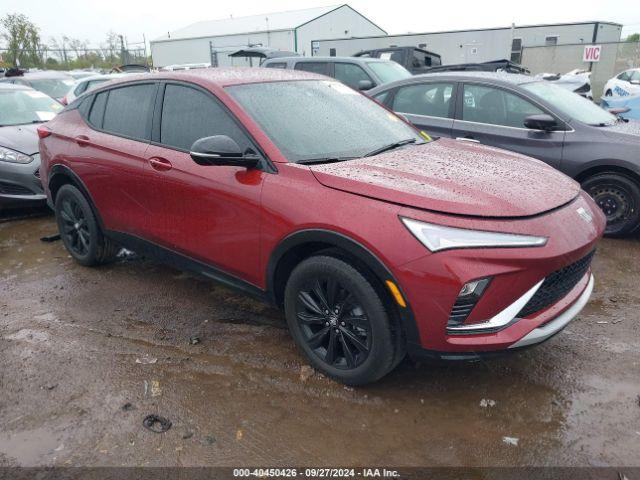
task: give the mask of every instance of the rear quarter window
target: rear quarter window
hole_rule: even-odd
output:
[[[150,130],[152,113],[156,87],[155,84],[137,84],[124,87],[112,88],[109,92],[102,125],[102,129],[108,132],[139,140],[150,140]]]

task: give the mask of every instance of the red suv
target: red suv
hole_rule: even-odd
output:
[[[39,130],[43,183],[68,252],[82,265],[97,265],[113,259],[121,246],[198,273],[282,307],[293,338],[313,367],[347,384],[358,385],[377,380],[394,368],[407,353],[449,359],[471,358],[539,343],[561,330],[584,307],[594,286],[589,264],[605,225],[603,214],[573,180],[540,162],[517,154],[450,139],[433,140],[369,98],[333,80],[305,72],[238,68],[197,70],[127,78],[107,84],[78,99]]]

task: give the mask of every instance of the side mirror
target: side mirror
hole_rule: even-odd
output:
[[[253,168],[258,164],[259,158],[255,153],[248,151],[243,153],[237,143],[232,139],[225,135],[217,135],[215,136],[205,137],[195,141],[190,150],[190,156],[198,165],[209,166],[214,165],[221,166],[225,165],[249,168]]]
[[[369,80],[360,80],[358,83],[358,90],[362,91],[367,90],[368,90],[374,87],[373,82]]]
[[[534,115],[531,115],[525,118],[524,123],[524,127],[535,130],[551,131],[555,130],[558,126],[557,122],[551,115],[545,114],[538,114]]]

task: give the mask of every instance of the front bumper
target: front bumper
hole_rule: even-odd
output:
[[[0,208],[5,208],[23,206],[31,204],[44,204],[46,200],[46,196],[43,190],[41,181],[39,176],[40,162],[40,158],[37,153],[33,156],[33,161],[27,164],[17,164],[6,162],[0,162]]]
[[[531,248],[504,248],[462,249],[432,253],[393,269],[393,273],[402,289],[412,313],[417,332],[415,336],[408,335],[408,350],[414,357],[425,353],[442,358],[464,358],[507,351],[535,344],[557,333],[582,309],[593,289],[591,272],[588,266],[570,283],[562,294],[545,305],[526,313],[523,307],[536,293],[546,278],[590,256],[603,232],[605,224],[603,215],[587,195],[582,193],[577,199],[564,207],[540,216],[527,219],[505,220],[480,220],[456,219],[452,226],[482,230],[529,234],[548,237],[547,246]],[[466,282],[488,277],[492,279],[462,325],[450,325],[449,318],[461,288]],[[435,223],[445,223],[434,215],[425,213],[419,220]],[[583,209],[591,213],[592,221],[588,222],[577,213]],[[402,216],[417,217],[415,212],[401,212]]]

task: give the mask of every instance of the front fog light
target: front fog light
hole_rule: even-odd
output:
[[[483,293],[490,281],[490,277],[482,279],[471,281],[463,285],[453,306],[448,321],[448,327],[457,326],[462,325],[473,309]]]

